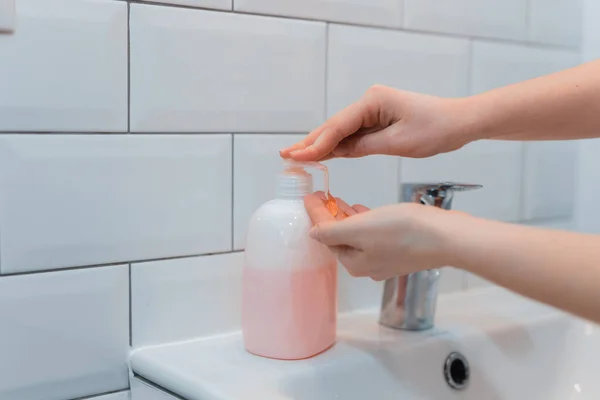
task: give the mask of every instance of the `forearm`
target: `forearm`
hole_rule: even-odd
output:
[[[521,140],[556,140],[600,137],[600,59],[564,71],[516,84],[500,88],[464,99],[464,110],[466,123],[465,134],[469,136],[469,140],[488,139]]]
[[[539,229],[484,220],[470,217],[463,228],[462,233],[453,237],[453,248],[455,265],[518,293],[596,322],[600,322],[600,236],[587,235],[565,232]]]

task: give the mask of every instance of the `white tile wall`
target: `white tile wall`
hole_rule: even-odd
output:
[[[121,392],[108,394],[106,395],[96,396],[88,399],[91,400],[130,400],[130,392],[128,391],[123,391]],[[147,400],[151,400],[153,399],[149,399]]]
[[[581,42],[582,0],[530,0],[530,39],[534,41],[572,47],[579,47]]]
[[[359,99],[369,87],[375,84],[383,84],[401,89],[448,97],[463,96],[468,94],[469,45],[467,39],[462,39],[378,29],[336,25],[330,25],[329,29],[328,52],[327,109],[328,115],[332,115],[346,106]]]
[[[523,219],[543,219],[565,217],[570,216],[574,207],[576,166],[578,142],[548,141],[549,142],[525,143],[524,180],[523,184],[524,196]]]
[[[0,131],[120,131],[127,131],[127,6],[126,2],[83,0],[17,0],[16,29],[12,35],[0,35]]]
[[[473,60],[471,72],[472,93],[477,93],[530,79],[555,72],[574,66],[579,63],[579,54],[574,51],[534,47],[530,45],[495,43],[476,40],[473,44]]]
[[[195,10],[132,4],[130,24],[131,34],[131,130],[136,131],[234,131],[303,132],[311,129],[324,119],[325,54],[326,29],[324,23],[300,21]]]
[[[234,248],[242,249],[245,242],[246,228],[253,212],[263,203],[273,198],[276,175],[281,169],[282,163],[276,152],[283,147],[294,143],[304,135],[245,135],[235,135],[234,184]],[[374,156],[368,158],[353,160],[331,160],[324,163],[328,166],[330,178],[330,190],[334,196],[343,198],[351,204],[361,203],[369,207],[374,207],[396,202],[398,198],[398,162],[394,157]],[[309,171],[313,174],[314,190],[323,190],[323,182],[322,173],[318,171]]]
[[[225,254],[132,264],[132,330],[133,346],[137,347],[161,343],[190,339],[201,336],[208,336],[224,332],[238,330],[241,326],[241,290],[243,253]]]
[[[129,335],[128,270],[126,265],[115,266],[8,277],[0,277],[0,317],[2,324],[0,337],[0,399],[5,400],[60,400],[76,398],[128,388],[128,372],[127,368]]]
[[[381,303],[383,290],[383,283],[374,281],[372,279],[362,277],[360,278],[352,277],[343,266],[339,263],[338,274],[338,312],[350,312],[358,310],[379,307]]]
[[[206,8],[210,9],[231,10],[233,5],[232,4],[233,0],[142,0],[140,1],[151,3],[155,3],[170,4],[186,6],[191,7]]]
[[[16,32],[0,35],[0,132],[42,132],[46,135],[0,135],[0,270],[2,274],[132,261],[133,340],[135,347],[238,329],[242,253],[171,259],[175,257],[243,249],[245,227],[254,209],[273,195],[274,176],[280,165],[276,150],[299,139],[331,114],[356,100],[374,83],[442,96],[464,96],[563,69],[579,62],[579,42],[580,0],[147,0],[145,4],[103,0],[17,0]],[[62,400],[89,396],[104,400],[172,400],[170,395],[151,390],[127,392],[128,302],[128,266],[119,265],[0,277],[0,316],[5,323],[0,331],[0,396],[1,400]],[[579,185],[578,216],[572,217],[573,163],[578,156],[570,144],[493,142],[477,142],[458,152],[424,160],[377,157],[329,162],[333,195],[372,207],[397,202],[400,182],[450,180],[484,184],[484,190],[456,195],[455,207],[481,216],[510,221],[528,218],[537,226],[571,229],[584,222],[587,230],[597,229],[593,222],[590,184]],[[371,280],[351,278],[340,266],[338,307],[342,312],[380,305],[382,284]],[[440,291],[452,291],[483,284],[473,276],[447,267],[443,270]],[[591,0],[586,10],[585,59],[593,59],[595,15]],[[593,143],[585,142],[584,182],[593,181]],[[85,135],[85,133],[126,132],[158,132],[164,135]],[[322,178],[315,172],[315,186],[320,189]],[[131,8],[129,44],[127,8]],[[403,24],[414,32],[398,31]],[[362,26],[337,25],[321,20]]]
[[[2,227],[2,240],[0,244],[1,270],[6,273],[135,260],[224,251],[231,250],[231,135],[51,135],[0,135],[0,223]]]
[[[175,397],[153,386],[151,386],[137,378],[133,378],[131,381],[131,400],[179,400],[180,398]]]
[[[402,23],[403,7],[403,0],[306,0],[302,1],[292,0],[235,0],[234,7],[236,11],[270,14],[303,18],[361,24],[394,27],[400,27]]]
[[[528,0],[505,0],[501,1],[493,0],[405,0],[405,24],[407,28],[427,31],[442,32],[472,36],[478,36],[521,40],[526,38],[527,30]]]
[[[471,213],[478,216],[507,221],[518,221],[520,217],[522,170],[522,143],[505,141],[481,141],[470,144],[455,152],[424,159],[402,159],[401,182],[405,183],[427,181],[450,181],[471,184],[482,184],[483,188],[473,191],[456,194],[453,203],[453,208]]]

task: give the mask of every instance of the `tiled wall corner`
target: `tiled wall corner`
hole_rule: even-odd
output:
[[[128,270],[126,265],[115,266],[5,277],[0,277],[0,318],[2,322],[0,333],[0,398],[4,400],[45,399],[73,399],[128,388],[129,321]]]
[[[17,4],[17,29],[11,35],[0,35],[0,131],[26,131],[125,132],[127,128],[127,3],[116,1],[71,0],[19,0]]]
[[[379,29],[336,25],[330,25],[328,35],[328,60],[327,109],[329,117],[360,98],[369,87],[375,84],[382,84],[400,89],[442,96],[455,97],[467,95],[468,89],[469,47],[467,39],[463,39]]]
[[[0,188],[3,200],[0,204],[0,221],[2,228],[0,251],[2,273],[18,272],[226,251],[231,250],[231,135],[2,135],[0,139]]]
[[[465,35],[517,40],[524,40],[527,36],[527,26],[528,0],[505,0],[501,1],[493,0],[405,0],[405,26],[410,29]]]
[[[368,25],[393,27],[397,28],[402,25],[403,9],[403,0],[306,0],[302,1],[292,0],[235,0],[234,7],[236,11],[279,15],[284,16],[332,21]]]
[[[322,122],[324,115],[326,28],[324,23],[292,20],[146,5],[132,4],[130,21],[131,37],[131,130],[154,132],[184,131],[201,132],[305,132]]]
[[[239,330],[241,326],[241,288],[243,252],[166,260],[132,264],[131,278],[132,282],[132,341],[135,348],[144,346],[214,335],[223,332]]]
[[[547,141],[549,142],[525,143],[525,155],[523,177],[524,202],[522,220],[543,220],[571,216],[573,212],[576,186],[575,181],[578,143],[571,141]]]
[[[233,0],[140,0],[141,2],[152,3],[170,4],[191,7],[222,10],[232,10],[233,6]]]
[[[530,6],[529,19],[530,31],[529,36],[532,41],[576,48],[580,46],[582,33],[581,24],[582,20],[583,8],[583,0],[530,0]]]
[[[463,193],[457,193],[453,201],[453,208],[467,212],[477,216],[506,221],[518,221],[521,215],[520,210],[521,205],[522,143],[505,141],[482,141],[472,143],[457,151],[424,159],[402,159],[401,182],[406,183],[429,181],[435,182],[442,181],[450,181],[471,184],[481,184],[484,188]]]

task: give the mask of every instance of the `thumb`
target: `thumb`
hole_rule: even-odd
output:
[[[355,247],[357,235],[353,234],[352,230],[347,222],[349,220],[343,220],[341,221],[335,221],[320,223],[314,226],[309,232],[309,236],[315,240],[327,246],[346,246]]]

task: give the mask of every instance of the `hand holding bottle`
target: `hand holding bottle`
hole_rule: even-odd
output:
[[[349,216],[342,220],[336,220],[324,205],[323,198],[318,195],[310,195],[305,198],[305,206],[314,225],[309,234],[312,238],[329,247],[352,276],[361,277],[370,277],[375,280],[382,280],[395,276],[407,274],[421,270],[451,265],[452,261],[450,239],[457,228],[461,218],[473,218],[463,213],[443,210],[412,203],[406,203],[387,206],[372,210],[360,205],[351,206],[338,199],[338,206]]]

